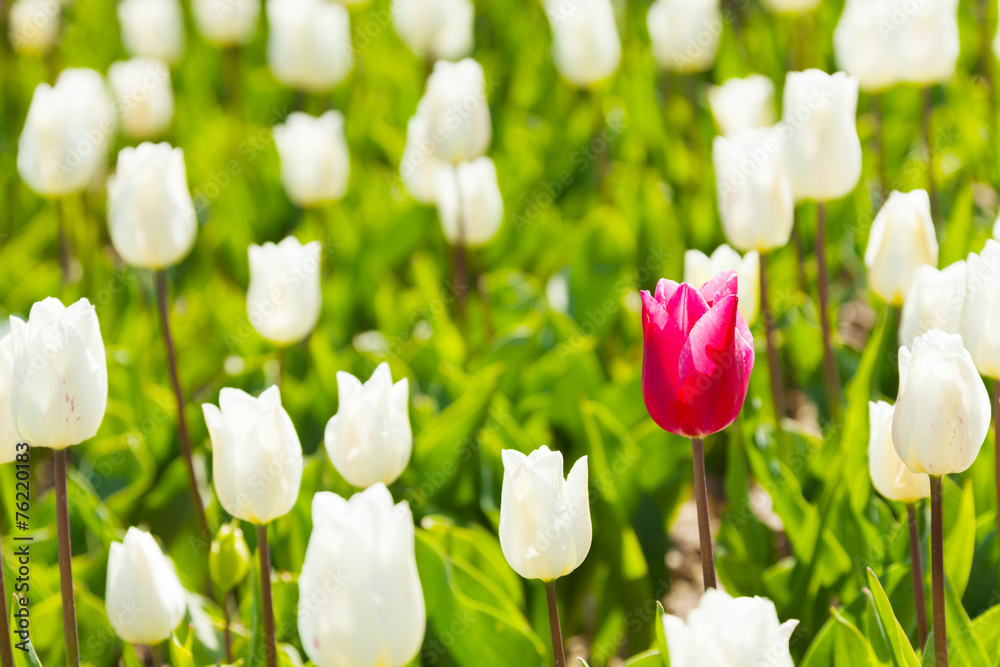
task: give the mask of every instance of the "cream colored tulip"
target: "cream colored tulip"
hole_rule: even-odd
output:
[[[770,79],[760,74],[753,74],[743,78],[731,78],[720,86],[711,86],[708,91],[708,97],[712,114],[722,135],[733,135],[741,131],[770,126],[775,122],[774,103],[774,85]]]
[[[748,325],[754,321],[757,315],[759,302],[760,280],[759,252],[750,250],[743,258],[728,245],[724,244],[716,248],[710,257],[695,249],[686,250],[684,257],[684,282],[700,287],[720,273],[727,271],[735,271],[738,279],[738,308]]]
[[[613,7],[610,0],[546,0],[545,7],[553,37],[553,58],[556,68],[562,77],[575,86],[586,88],[609,78],[617,71],[621,57],[621,42],[616,25]]]
[[[294,203],[303,208],[322,204],[341,199],[346,192],[350,171],[350,160],[344,129],[344,118],[340,112],[330,110],[318,118],[299,112],[290,113],[284,124],[274,126],[273,135],[281,163],[281,180],[286,193]]]
[[[647,27],[651,38],[653,53],[660,67],[667,70],[687,73],[704,71],[710,68],[714,62],[724,27],[719,0],[654,0],[647,13]]]
[[[303,245],[295,237],[287,237],[278,244],[268,242],[260,246],[253,244],[249,247],[250,282],[247,293],[247,313],[252,326],[267,340],[280,345],[294,344],[309,335],[318,321],[322,304],[320,285],[320,244],[316,240]]]
[[[185,42],[182,10],[179,0],[121,0],[117,6],[118,19],[122,30],[122,41],[129,55],[158,59],[173,64],[179,62],[183,55]]]
[[[897,305],[902,303],[918,266],[925,264],[936,266],[938,259],[938,246],[930,210],[930,202],[926,190],[916,190],[906,193],[893,191],[872,223],[864,259],[870,288],[884,300]]]
[[[267,62],[275,77],[286,86],[317,93],[328,91],[345,79],[354,66],[354,51],[352,46],[349,14],[343,6],[326,0],[267,0],[266,8],[268,24]]]
[[[108,72],[108,79],[116,100],[123,135],[133,139],[148,139],[162,135],[170,126],[174,112],[174,100],[169,69],[163,61],[150,58],[136,57],[126,61],[119,61],[112,64]]]
[[[961,317],[960,330],[964,343],[981,374],[994,379],[1000,379],[1000,243],[990,238],[980,253],[969,253],[967,260],[967,268],[964,294],[965,302]]]
[[[9,16],[8,35],[12,46],[17,53],[23,55],[47,55],[58,41],[61,24],[61,6],[59,0],[16,0],[10,7]]]
[[[483,156],[452,167],[448,165],[438,170],[435,197],[442,226],[446,237],[452,245],[478,246],[486,244],[495,237],[500,228],[503,216],[503,203],[493,162],[487,157]]]
[[[412,52],[418,56],[432,61],[437,59],[456,60],[469,55],[472,51],[474,39],[474,18],[475,8],[470,0],[395,0],[390,7],[392,23],[396,33]]]
[[[967,268],[965,260],[960,260],[941,270],[927,264],[923,264],[917,267],[903,303],[899,328],[899,342],[901,346],[911,346],[915,338],[932,329],[938,329],[951,334],[960,333],[965,296]]]
[[[912,503],[930,496],[930,481],[927,474],[911,472],[900,458],[893,443],[891,432],[894,409],[889,403],[882,401],[877,402],[869,401],[870,432],[868,452],[870,477],[875,488],[885,499],[907,503]]]

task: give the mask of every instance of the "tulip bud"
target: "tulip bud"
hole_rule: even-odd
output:
[[[792,184],[786,168],[783,150],[783,135],[780,127],[770,127],[744,131],[728,137],[715,137],[713,144],[712,156],[716,178],[720,217],[726,237],[733,246],[742,251],[757,250],[762,252],[785,246],[790,238],[794,220],[794,197]]]
[[[927,192],[923,190],[914,190],[908,193],[893,191],[873,221],[869,234],[869,240],[864,259],[871,289],[887,302],[898,305],[902,302],[912,281],[916,268],[922,264],[936,265],[938,260],[938,246],[930,210],[930,202]]]
[[[965,471],[974,462],[988,432],[991,416],[991,405],[987,391],[968,351],[964,348],[961,336],[937,330],[931,330],[915,339],[912,348],[901,347],[899,351],[899,392],[892,423],[892,438],[897,452],[910,471],[937,476]]]
[[[906,503],[911,503],[930,496],[930,482],[927,474],[911,472],[899,457],[894,446],[891,433],[894,407],[885,401],[869,401],[870,435],[868,452],[869,456],[869,471],[873,486],[885,499]]]
[[[957,0],[923,0],[913,3],[893,3],[893,12],[891,16],[891,25],[899,30],[894,39],[905,80],[923,86],[928,86],[943,82],[954,76],[960,49]]]
[[[16,52],[22,55],[46,55],[51,51],[59,37],[61,18],[60,4],[58,0],[16,0],[10,7],[8,32],[10,41]]]
[[[649,8],[647,15],[647,24],[654,56],[660,67],[672,71],[687,73],[705,71],[711,67],[715,59],[723,29],[719,0],[655,0]]]
[[[318,118],[301,112],[290,113],[284,124],[274,126],[273,135],[281,163],[281,181],[288,196],[295,204],[303,208],[341,199],[346,191],[350,168],[348,149],[344,132],[344,119],[341,113],[336,111],[328,111]]]
[[[496,168],[490,158],[483,156],[453,167],[448,165],[437,171],[436,200],[440,219],[446,237],[452,245],[478,246],[489,242],[498,232],[503,218],[503,203],[497,180]]]
[[[32,305],[27,323],[12,315],[10,322],[13,351],[13,380],[11,392],[11,411],[21,440],[35,446],[62,449],[81,443],[95,435],[106,411],[108,388],[106,357],[95,308],[85,298],[67,308],[58,299],[50,297]]]
[[[879,92],[903,81],[905,74],[898,49],[898,30],[885,30],[883,26],[892,25],[892,16],[897,4],[892,0],[847,0],[841,17],[834,33],[834,45],[838,65],[842,70],[858,79],[860,90]]]
[[[130,526],[122,543],[116,542],[111,544],[108,563],[105,604],[108,619],[117,635],[127,643],[157,645],[168,640],[183,618],[186,610],[186,593],[179,580],[172,562],[163,553],[151,534]]]
[[[225,47],[239,46],[249,43],[255,36],[261,8],[261,0],[192,0],[192,11],[196,27],[206,40],[218,46]]]
[[[325,446],[331,462],[348,483],[361,488],[367,488],[379,482],[389,485],[400,476],[409,461],[412,449],[412,433],[408,413],[409,394],[407,377],[393,385],[389,365],[384,362],[378,365],[368,382],[363,384],[350,373],[339,371],[337,375],[339,399],[338,412],[328,421],[325,432]]]
[[[474,38],[474,6],[469,0],[395,0],[390,7],[393,27],[400,38],[415,55],[430,61],[441,59],[454,60],[465,57],[472,51]]]
[[[516,450],[502,450],[504,473],[501,495],[499,534],[503,554],[512,568],[523,578],[552,581],[573,571],[584,561],[591,547],[592,529],[589,501],[587,456],[580,458],[564,480],[562,452],[550,450],[544,445],[527,456]]]
[[[149,58],[136,57],[126,61],[115,62],[109,67],[108,78],[117,101],[123,135],[133,139],[147,139],[161,135],[169,128],[174,112],[174,100],[169,69],[163,61]]]
[[[12,336],[9,332],[0,339],[0,464],[8,463],[14,461],[17,453],[16,446],[20,441],[11,409],[11,398],[13,379],[13,341]]]
[[[266,524],[288,513],[294,505],[300,488],[303,466],[302,448],[292,422],[282,406],[278,387],[271,385],[257,399],[239,389],[222,388],[218,405],[202,404],[203,411],[213,450],[213,482],[222,507],[233,517],[259,525]]]
[[[855,121],[858,91],[858,80],[841,72],[830,75],[815,68],[801,72],[788,72],[786,79],[783,107],[783,123],[786,129],[784,148],[785,159],[797,199],[812,199],[822,201],[840,198],[851,192],[859,181],[861,172],[861,148]]]
[[[251,555],[241,529],[233,523],[228,523],[221,526],[215,538],[211,543],[209,561],[210,574],[213,582],[223,594],[227,593],[240,583],[248,574],[251,562]]]
[[[425,133],[422,138],[426,139],[425,154],[450,163],[465,162],[485,153],[489,146],[492,134],[490,114],[486,99],[485,76],[482,67],[474,60],[467,58],[456,63],[440,60],[435,63],[433,71],[428,78],[425,92],[417,107],[416,116],[424,119]]]
[[[313,531],[310,537],[299,581],[298,631],[307,656],[318,667],[355,667],[361,665],[377,665],[381,667],[402,667],[412,661],[422,646],[426,622],[424,599],[416,564],[413,518],[408,504],[402,501],[394,507],[391,495],[383,484],[378,483],[346,500],[331,492],[316,492],[312,504]]]
[[[707,589],[701,598],[697,607],[689,613],[686,623],[676,616],[664,614],[662,622],[671,664],[692,667],[706,665],[733,667],[737,665],[766,665],[770,667],[794,667],[788,648],[789,640],[799,622],[794,619],[780,624],[774,604],[769,599],[758,597],[732,597],[719,589]]]
[[[269,241],[261,246],[253,244],[249,246],[250,282],[247,295],[247,311],[251,324],[264,338],[274,343],[285,345],[293,344],[307,337],[317,323],[322,305],[320,289],[320,244],[316,240],[303,245],[295,237],[287,237],[276,245]]]
[[[179,0],[122,0],[117,6],[118,16],[122,31],[122,40],[126,51],[131,55],[158,59],[173,64],[179,62],[183,54],[185,38],[182,12]]]
[[[708,97],[712,114],[722,135],[733,135],[741,131],[770,126],[774,123],[774,83],[768,78],[759,74],[752,74],[745,78],[731,78],[720,86],[709,87]]]
[[[107,180],[108,200],[107,210],[110,236],[115,249],[125,262],[136,267],[159,269],[176,264],[188,254],[193,246],[197,230],[197,221],[192,199],[188,190],[182,148],[172,148],[168,143],[153,144],[146,142],[135,148],[126,147],[118,154],[116,174]]]
[[[899,328],[899,340],[901,346],[911,346],[915,338],[932,329],[938,329],[951,334],[960,333],[961,321],[965,299],[966,273],[966,262],[964,260],[953,263],[941,271],[928,264],[921,264],[915,269],[912,281],[903,304]]]
[[[618,68],[621,57],[621,43],[615,21],[614,13],[610,0],[575,0],[569,3],[558,0],[546,0],[546,10],[553,35],[553,58],[557,69],[562,77],[574,85],[584,88],[611,77]]]
[[[44,83],[37,86],[32,97],[24,127],[18,142],[17,166],[19,175],[32,190],[43,196],[60,196],[81,191],[98,178],[105,168],[108,149],[113,141],[116,128],[115,111],[103,79],[96,71],[88,69],[68,69],[61,72],[54,87]]]
[[[1000,380],[1000,243],[990,238],[979,254],[972,253],[968,255],[963,308],[960,323],[960,330],[964,342],[981,375]]]
[[[644,401],[653,420],[664,430],[690,438],[701,437],[722,430],[735,420],[744,402],[754,361],[753,340],[745,320],[738,310],[738,283],[735,271],[720,274],[698,289],[687,283],[678,284],[668,279],[660,279],[653,296],[647,291],[642,292],[643,307],[644,353],[642,379]]]
[[[720,245],[709,257],[696,249],[686,250],[684,257],[684,282],[700,288],[720,273],[731,271],[736,273],[738,280],[738,288],[739,310],[748,325],[755,321],[759,302],[759,252],[750,250],[743,258],[727,244]]]
[[[438,171],[451,164],[436,157],[434,141],[430,138],[428,118],[415,114],[408,122],[406,140],[400,166],[400,175],[407,192],[417,200],[425,204],[434,204],[436,200],[436,185]]]
[[[820,0],[763,0],[763,4],[772,12],[782,14],[802,14],[811,11],[819,5]]]
[[[343,6],[324,0],[267,0],[266,6],[269,31],[267,50],[267,62],[275,77],[284,85],[312,92],[326,92],[341,82],[354,67],[354,54],[351,39],[349,14]]]

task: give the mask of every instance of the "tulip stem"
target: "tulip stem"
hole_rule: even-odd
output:
[[[176,400],[178,417],[178,440],[185,461],[195,516],[202,537],[207,541],[211,539],[204,507],[198,488],[184,407],[185,403],[177,368],[176,355],[169,324],[169,309],[165,270],[159,269],[156,272],[156,287],[158,306],[171,381]]]
[[[936,227],[939,225],[937,205],[937,200],[933,166],[934,158],[932,131],[933,90],[931,86],[926,86],[923,91],[922,126],[923,137],[927,153],[927,181],[932,219]]]
[[[995,441],[995,478],[997,502],[997,535],[1000,540],[1000,380],[994,380],[994,400],[995,404],[994,415]]]
[[[59,238],[59,245],[58,249],[59,257],[61,280],[64,287],[70,283],[71,275],[71,263],[68,236],[66,232],[66,218],[64,209],[65,203],[62,199],[53,199],[56,214]]]
[[[554,656],[555,667],[565,667],[566,661],[559,617],[555,587],[555,580],[545,583],[551,633],[551,637]]]
[[[464,324],[465,316],[466,296],[468,279],[467,278],[466,251],[464,239],[464,229],[460,213],[459,220],[459,232],[457,240],[454,247],[454,289],[456,297],[456,307],[459,320]]]
[[[829,277],[826,256],[826,243],[825,204],[818,201],[816,205],[817,221],[815,248],[817,262],[819,305],[824,354],[824,367],[829,405],[832,414],[837,416],[840,412],[840,383],[839,374],[831,340],[831,326],[829,321],[828,290]]]
[[[915,503],[907,503],[907,509],[911,557],[911,565],[917,621],[919,646],[923,648],[926,644],[928,635],[922,561],[919,533]]]
[[[54,474],[54,481],[56,496],[56,509],[58,544],[58,554],[62,600],[62,607],[67,667],[79,667],[80,663],[72,567],[72,557],[67,488],[67,454],[65,449],[53,450]]]
[[[932,587],[933,609],[933,628],[935,652],[935,667],[947,667],[948,663],[947,638],[945,608],[945,591],[943,553],[942,496],[942,476],[930,476],[932,523]]]
[[[157,644],[151,644],[150,647],[152,657],[153,667],[163,667],[163,661],[162,656],[161,645]]]
[[[231,665],[233,663],[232,656],[232,640],[230,627],[231,623],[229,608],[229,593],[224,593],[222,599],[222,607],[224,614],[224,638],[226,663]]]
[[[886,170],[886,162],[884,132],[883,94],[877,92],[872,95],[872,99],[876,118],[876,149],[878,160],[878,172],[880,188],[880,195],[883,202],[886,199],[889,191]]]
[[[266,525],[256,525],[257,547],[260,565],[265,649],[266,660],[268,667],[277,667],[277,656],[270,574],[270,559],[267,538],[267,529]]]
[[[10,616],[7,604],[6,591],[4,584],[3,569],[2,544],[0,547],[0,613],[3,617],[0,623],[0,663],[2,663],[2,667],[14,667],[13,657],[9,624],[10,622]]]
[[[706,589],[717,587],[709,513],[704,451],[704,441],[700,438],[691,438],[693,459],[694,494],[696,503],[704,584]]]
[[[777,428],[781,431],[781,421],[785,413],[780,361],[777,343],[777,333],[775,325],[774,315],[769,305],[766,269],[766,252],[759,252],[759,263],[760,300],[762,307],[762,314],[765,323],[767,350],[772,398]]]
[[[799,283],[799,289],[804,294],[808,294],[808,281],[805,268],[806,260],[806,253],[797,222],[792,225],[791,238],[796,249],[797,263],[797,272]]]

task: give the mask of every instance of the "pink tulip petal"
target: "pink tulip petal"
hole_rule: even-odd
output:
[[[730,270],[721,272],[704,284],[699,290],[702,296],[710,305],[728,296],[738,295],[738,279],[735,271]]]
[[[672,320],[676,322],[678,329],[686,335],[709,310],[709,305],[699,292],[691,285],[683,282],[671,296],[665,307]]]
[[[668,302],[680,286],[679,283],[673,281],[662,277],[658,282],[655,291],[655,299],[660,305],[665,307]]]

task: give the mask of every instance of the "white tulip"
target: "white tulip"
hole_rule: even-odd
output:
[[[859,182],[861,171],[861,148],[855,121],[859,80],[842,72],[830,74],[814,69],[803,71],[787,73],[783,102],[783,124],[786,132],[785,159],[797,198],[823,201],[840,198],[850,193]]]
[[[255,37],[261,9],[261,0],[192,0],[192,11],[196,27],[206,40],[218,46],[226,47],[243,45],[249,43]]]
[[[898,305],[902,302],[909,288],[916,270],[922,263],[936,266],[938,259],[938,246],[930,210],[930,202],[927,192],[923,190],[914,190],[907,193],[893,191],[873,221],[864,260],[871,289],[887,302]]]
[[[349,14],[343,6],[326,0],[268,0],[266,6],[269,31],[267,50],[268,65],[277,79],[286,86],[313,92],[325,92],[340,83],[354,67],[354,54],[351,39]]]
[[[563,474],[563,456],[543,446],[527,456],[515,450],[502,450],[504,476],[502,485],[499,535],[503,554],[513,569],[524,578],[551,581],[570,573],[582,563],[590,550],[592,534],[589,500],[587,456],[580,458],[564,481]]]
[[[122,40],[126,50],[130,55],[154,58],[173,64],[179,62],[183,55],[185,39],[182,10],[179,0],[122,0],[117,6],[117,12],[122,31]]]
[[[961,318],[960,329],[964,343],[981,374],[994,379],[1000,379],[1000,243],[990,238],[980,253],[969,253],[967,260],[967,269],[964,293],[965,303]]]
[[[915,339],[912,348],[901,347],[899,351],[899,392],[892,423],[892,436],[896,451],[910,470],[936,476],[962,472],[972,465],[987,435],[991,417],[991,404],[986,388],[960,335],[932,330]]]
[[[714,62],[724,27],[719,0],[655,0],[649,8],[647,15],[647,25],[652,43],[653,53],[660,67],[671,71],[684,72],[699,72],[709,69]]]
[[[303,467],[303,457],[300,442],[291,420],[282,406],[278,386],[271,385],[256,398],[238,389],[222,388],[218,405],[202,404],[203,412],[213,449],[213,482],[222,507],[233,517],[259,525],[266,524],[288,513],[295,504],[300,489]]]
[[[435,144],[429,135],[429,125],[427,117],[416,115],[408,121],[406,139],[400,166],[400,173],[404,187],[415,199],[425,204],[434,204],[436,199],[437,172],[451,164],[435,156]]]
[[[247,295],[247,312],[251,324],[265,339],[278,344],[292,344],[304,339],[313,329],[318,321],[322,304],[320,286],[320,244],[316,240],[303,245],[295,237],[287,237],[278,244],[268,242],[260,246],[253,244],[249,246],[250,282]]]
[[[105,606],[108,619],[117,635],[126,642],[133,644],[157,645],[168,640],[183,618],[186,610],[186,593],[179,580],[173,564],[163,553],[151,534],[130,526],[122,543],[116,542],[111,544],[108,560]]]
[[[174,99],[168,66],[162,61],[150,58],[136,57],[126,61],[115,62],[109,68],[108,79],[117,102],[122,132],[126,136],[133,139],[146,139],[162,135],[170,126],[174,111]]]
[[[11,390],[11,411],[20,439],[34,446],[62,449],[81,443],[96,434],[106,412],[108,389],[106,356],[95,308],[85,298],[67,308],[58,299],[49,297],[32,305],[27,323],[12,315],[10,321],[13,350],[13,380]]]
[[[468,161],[485,153],[489,146],[492,136],[491,117],[486,98],[485,75],[481,66],[474,60],[467,58],[456,63],[440,60],[435,63],[433,71],[427,81],[425,92],[417,107],[416,116],[422,118],[424,134],[421,138],[426,144],[423,150],[427,156],[453,163]]]
[[[718,204],[723,229],[729,242],[740,251],[758,250],[762,252],[785,246],[790,237],[794,220],[794,200],[793,187],[785,164],[783,146],[783,132],[779,126],[744,131],[728,137],[718,136],[714,139],[712,155],[717,185]]]
[[[905,69],[900,60],[898,45],[899,29],[885,29],[893,24],[893,14],[899,11],[897,0],[847,0],[843,13],[834,32],[834,44],[837,62],[842,70],[858,79],[860,90],[875,92],[882,91],[904,80]]]
[[[771,11],[775,13],[791,14],[806,13],[814,9],[820,4],[820,0],[763,0],[763,4]]]
[[[82,191],[102,174],[106,166],[107,154],[116,132],[115,109],[103,79],[96,71],[88,69],[68,69],[61,72],[54,87],[44,83],[36,87],[28,110],[24,128],[18,140],[17,168],[19,175],[32,190],[43,196],[60,196]]]
[[[451,167],[447,166],[437,171],[436,199],[439,216],[446,237],[452,245],[478,246],[487,243],[495,237],[499,230],[503,215],[503,203],[497,180],[496,170],[492,160],[485,156]]]
[[[917,267],[903,303],[899,328],[899,342],[901,346],[911,346],[916,337],[921,335],[932,329],[938,329],[951,334],[960,333],[966,285],[966,261],[960,260],[941,270],[927,264],[922,264]]]
[[[193,246],[197,230],[197,221],[192,198],[188,190],[182,148],[172,148],[168,143],[153,144],[146,142],[135,148],[126,147],[119,153],[116,172],[108,181],[108,219],[110,236],[115,249],[125,262],[136,267],[159,269],[176,264],[188,254]]]
[[[61,6],[58,0],[17,0],[10,6],[8,32],[10,41],[16,52],[23,55],[44,55],[50,52],[58,40],[61,21]]]
[[[768,78],[759,74],[753,74],[743,78],[731,78],[720,86],[709,87],[708,97],[712,114],[722,135],[732,135],[741,131],[770,126],[774,123],[774,83]]]
[[[699,288],[720,273],[727,271],[735,271],[738,279],[738,308],[748,325],[755,320],[758,310],[760,288],[759,283],[759,252],[750,250],[743,258],[728,245],[722,244],[709,256],[696,249],[686,250],[684,257],[684,272],[683,281]]]
[[[546,11],[553,35],[553,58],[557,69],[562,77],[578,87],[587,87],[611,77],[618,68],[621,57],[621,41],[618,33],[613,10],[610,0],[575,0],[568,2],[561,0],[546,0]]]
[[[453,60],[465,57],[472,51],[474,39],[474,7],[470,0],[397,0],[390,5],[392,23],[396,33],[411,51],[418,56],[430,60],[444,59]]]
[[[394,506],[390,493],[383,484],[378,483],[346,500],[331,492],[316,492],[312,504],[313,531],[310,536],[299,581],[298,631],[307,656],[318,667],[403,667],[413,660],[422,645],[426,622],[424,599],[415,559],[415,533],[411,511],[406,501]]]
[[[960,49],[958,18],[958,0],[922,0],[918,2],[906,3],[897,2],[892,14],[894,21],[889,24],[899,31],[895,38],[897,51],[905,80],[920,85],[927,86],[946,81],[954,76]]]
[[[911,472],[900,458],[894,446],[891,432],[894,409],[889,403],[882,401],[877,402],[869,401],[870,435],[868,451],[870,477],[874,487],[885,499],[906,503],[911,503],[930,496],[930,480],[926,474]]]
[[[376,369],[369,380],[364,384],[350,373],[339,371],[337,375],[339,402],[338,412],[327,422],[324,440],[327,453],[335,468],[351,485],[366,489],[378,482],[389,485],[400,476],[410,459],[413,438],[408,413],[409,394],[407,377],[393,384],[388,364],[382,362]]]
[[[340,112],[331,110],[317,118],[301,112],[291,112],[284,123],[273,128],[273,135],[281,163],[281,180],[286,193],[295,204],[303,208],[338,200],[344,197],[350,172],[350,161],[344,129],[344,118]]]
[[[15,421],[11,408],[11,397],[13,381],[13,341],[12,336],[9,332],[0,339],[0,464],[8,463],[14,461],[17,454],[16,445],[21,441],[18,435]]]
[[[737,667],[763,665],[770,667],[793,667],[793,662],[787,645],[798,621],[792,620],[780,624],[774,604],[769,599],[758,597],[732,597],[719,589],[708,589],[701,598],[697,607],[689,613],[686,623],[678,617],[666,613],[663,617],[663,627],[671,664],[686,667]]]

